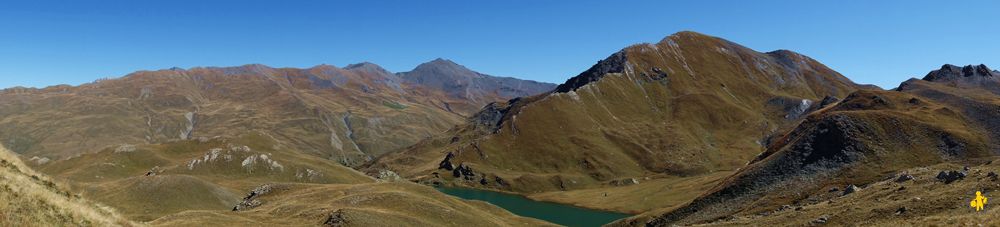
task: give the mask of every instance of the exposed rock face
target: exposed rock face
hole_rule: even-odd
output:
[[[491,103],[487,105],[474,115],[470,119],[478,129],[480,129],[485,132],[494,133],[499,131],[503,123],[504,118],[511,108],[516,104],[519,99],[514,99],[506,103]]]
[[[589,83],[599,80],[607,74],[612,73],[620,73],[624,72],[627,62],[626,51],[620,51],[613,54],[607,58],[600,61],[589,69],[578,75],[569,79],[564,83],[556,87],[555,92],[559,92],[563,93],[575,90]]]
[[[961,67],[949,64],[945,64],[939,70],[935,70],[927,74],[923,79],[927,81],[951,81],[969,77],[977,78],[978,77],[988,79],[992,79],[996,77],[1000,77],[1000,72],[990,69],[985,65],[982,64],[978,65],[969,65]]]
[[[932,71],[925,76],[922,80],[947,84],[961,88],[977,88],[987,90],[1000,95],[1000,72],[990,69],[985,65],[968,65],[963,67],[959,67],[954,65],[946,64],[939,69]]]

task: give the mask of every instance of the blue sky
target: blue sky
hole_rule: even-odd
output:
[[[690,30],[728,39],[759,51],[789,49],[812,57],[860,83],[872,83],[890,89],[909,77],[920,77],[946,63],[962,65],[983,63],[1000,69],[1000,32],[999,1],[965,1],[948,3],[940,1],[435,1],[206,1],[202,0],[140,1],[131,0],[79,1],[22,0],[0,2],[0,87],[23,86],[39,87],[58,84],[80,84],[107,77],[118,77],[134,71],[175,67],[226,66],[260,63],[277,67],[307,67],[325,63],[338,66],[365,61],[374,62],[392,71],[408,71],[418,64],[439,57],[451,59],[483,73],[560,83],[629,44],[657,41],[677,31]]]

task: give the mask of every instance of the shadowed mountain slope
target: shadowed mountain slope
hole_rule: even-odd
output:
[[[977,83],[956,83],[950,72],[957,67],[947,65],[941,70],[932,72],[923,80],[914,79],[903,83],[896,91],[859,91],[851,94],[845,100],[809,115],[805,121],[773,143],[766,152],[704,195],[683,206],[663,212],[655,212],[620,221],[622,225],[646,225],[659,226],[710,222],[735,216],[741,216],[774,210],[784,205],[802,206],[817,204],[816,197],[828,193],[829,189],[849,185],[865,186],[897,174],[903,170],[946,163],[962,165],[979,165],[1000,154],[996,120],[1000,115],[1000,97],[989,92],[993,85]],[[968,66],[966,68],[986,68]]]

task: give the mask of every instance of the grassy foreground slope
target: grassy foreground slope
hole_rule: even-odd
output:
[[[941,171],[962,169],[963,165],[943,164],[901,170],[907,174],[914,176],[914,180],[899,183],[895,179],[882,179],[866,185],[860,190],[845,196],[841,191],[821,193],[812,197],[817,202],[786,207],[754,214],[750,213],[735,215],[726,219],[695,225],[699,226],[806,226],[824,224],[816,221],[825,217],[825,224],[836,226],[1000,226],[1000,211],[994,199],[1000,195],[1000,181],[988,176],[990,172],[1000,172],[1000,160],[995,160],[990,164],[971,166],[969,174],[965,179],[946,184],[934,178]],[[975,191],[981,191],[989,200],[983,211],[976,212],[968,203],[975,197]]]
[[[278,146],[278,142],[258,133],[238,138],[218,138],[204,141],[190,140],[160,144],[134,146],[124,145],[90,154],[84,154],[71,159],[54,161],[46,165],[41,166],[40,170],[60,179],[66,180],[86,197],[114,207],[134,221],[148,221],[164,216],[189,210],[230,210],[250,190],[263,184],[278,183],[354,184],[375,182],[372,178],[354,170],[337,164],[331,161]]]
[[[405,182],[399,183],[378,183],[342,185],[296,184],[273,184],[257,190],[261,193],[249,200],[259,205],[237,211],[187,211],[154,220],[151,224],[158,226],[226,225],[257,226],[315,226],[319,225],[332,226],[556,226],[539,220],[517,216],[496,206],[484,202],[463,200],[446,195],[426,186]]]
[[[65,190],[46,177],[38,174],[27,167],[11,152],[0,146],[0,226],[132,226],[130,222],[123,218],[110,208],[93,203]]]

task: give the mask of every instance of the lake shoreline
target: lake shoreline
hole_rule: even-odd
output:
[[[612,222],[620,219],[632,216],[632,214],[576,206],[567,204],[535,200],[523,195],[512,193],[463,187],[435,186],[434,189],[449,195],[468,200],[477,200],[487,202],[497,206],[517,215],[534,218],[562,225],[575,226],[598,226]]]

